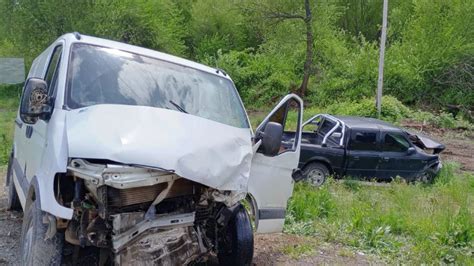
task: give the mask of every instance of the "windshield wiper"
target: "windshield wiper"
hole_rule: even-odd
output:
[[[172,104],[172,105],[176,107],[176,109],[177,109],[181,112],[188,114],[188,112],[183,108],[179,105],[171,100],[168,101]]]

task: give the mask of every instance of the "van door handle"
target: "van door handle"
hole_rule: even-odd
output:
[[[354,160],[356,161],[360,159],[360,157],[358,156],[354,156],[353,159]]]
[[[26,128],[26,133],[25,131],[26,138],[31,138],[31,137],[33,133],[33,127],[28,125]]]
[[[390,158],[388,157],[383,157],[382,160],[385,161],[389,161]]]

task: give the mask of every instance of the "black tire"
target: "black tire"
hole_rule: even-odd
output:
[[[17,193],[13,179],[12,163],[13,161],[13,153],[10,157],[8,164],[7,170],[6,183],[8,186],[7,205],[7,209],[13,211],[21,211],[22,207]]]
[[[247,212],[241,204],[236,211],[235,215],[231,219],[224,233],[223,239],[220,243],[218,254],[219,265],[251,265],[253,257],[253,250],[254,246],[252,226]]]
[[[46,240],[45,238],[48,227],[48,223],[43,223],[43,217],[45,213],[41,211],[39,201],[36,200],[32,202],[24,213],[21,240],[21,265],[61,265],[63,242],[64,237],[61,233],[57,233],[51,238]]]
[[[435,169],[429,168],[424,173],[419,176],[418,175],[417,181],[423,183],[427,184],[431,184],[434,182],[436,175]]]
[[[315,162],[308,164],[304,169],[303,173],[304,179],[305,181],[313,186],[318,187],[324,184],[325,180],[326,181],[330,174],[329,170],[324,164],[316,162]]]

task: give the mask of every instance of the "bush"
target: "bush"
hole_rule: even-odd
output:
[[[330,105],[326,108],[326,111],[331,114],[342,115],[349,115],[367,117],[377,117],[377,110],[375,104],[375,100],[368,98],[363,98],[362,100],[358,101],[343,102]],[[408,117],[412,114],[412,111],[395,98],[391,96],[384,96],[382,99],[381,119],[392,122],[396,122]]]

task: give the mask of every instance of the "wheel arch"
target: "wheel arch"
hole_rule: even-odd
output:
[[[310,159],[304,164],[304,165],[302,169],[304,173],[305,170],[310,164],[315,163],[320,163],[326,166],[329,171],[329,174],[334,174],[333,168],[332,168],[330,163],[328,159],[321,157],[314,157]]]
[[[25,203],[24,209],[27,210],[32,203],[38,199],[40,199],[40,191],[38,182],[36,176],[34,176],[31,181],[26,194]],[[38,200],[38,203],[41,210],[41,200]]]
[[[252,193],[248,192],[244,200],[249,204],[251,209],[249,210],[252,212],[251,215],[249,215],[250,220],[254,222],[255,226],[255,230],[258,229],[259,214],[258,209],[258,205],[257,201],[253,195]]]

